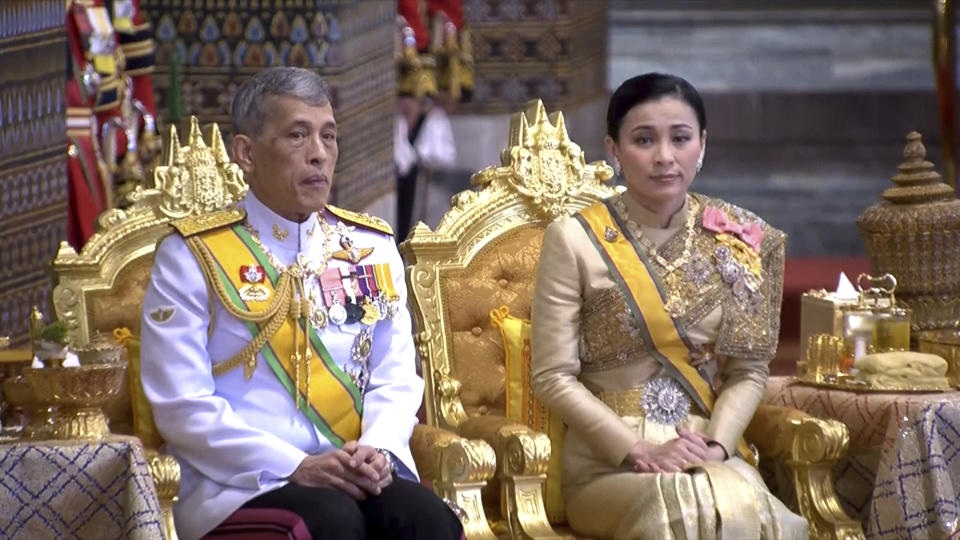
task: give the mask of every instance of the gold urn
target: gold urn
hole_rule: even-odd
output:
[[[960,219],[960,205],[953,188],[941,182],[941,178],[927,158],[920,133],[910,132],[904,150],[905,161],[898,166],[899,172],[891,179],[895,185],[882,192],[883,200],[865,210],[857,220],[874,275],[889,273],[895,276],[898,284],[898,299],[912,310],[911,324],[914,331],[960,327]]]
[[[101,363],[71,367],[48,366],[43,368],[26,368],[24,373],[37,402],[53,408],[52,416],[47,429],[31,438],[74,439],[102,439],[110,435],[108,420],[102,409],[103,405],[117,397],[126,371],[126,362],[116,363]]]

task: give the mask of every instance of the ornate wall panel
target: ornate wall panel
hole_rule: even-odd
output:
[[[340,134],[340,158],[337,167],[333,198],[338,205],[359,210],[395,188],[392,152],[392,128],[396,90],[394,52],[396,2],[384,0],[353,2],[329,0],[140,0],[140,5],[156,29],[157,55],[154,82],[161,119],[166,119],[171,68],[175,56],[181,59],[178,85],[183,116],[195,114],[205,123],[217,121],[226,134],[231,133],[230,101],[237,84],[266,65],[290,65],[316,69],[331,85]]]
[[[560,109],[565,111],[593,98],[605,95],[607,39],[607,0],[463,0],[465,20],[471,30],[475,70],[475,91],[471,102],[457,107],[458,113],[511,113],[522,109],[529,99],[541,98],[549,110]]]
[[[0,4],[0,335],[11,335],[16,346],[27,343],[27,324],[30,305],[37,304],[46,312],[51,286],[48,268],[55,255],[60,240],[66,238],[65,221],[67,196],[65,113],[62,92],[65,74],[66,48],[64,28],[66,3],[62,0],[3,0]]]

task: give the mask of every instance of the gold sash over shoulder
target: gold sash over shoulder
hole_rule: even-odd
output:
[[[605,202],[598,202],[581,210],[576,216],[609,268],[614,280],[623,291],[628,307],[633,315],[650,352],[677,382],[681,383],[700,408],[708,414],[712,411],[716,392],[691,363],[690,346],[680,327],[669,314],[665,302],[666,291],[659,286],[656,275],[649,267],[650,263],[636,250],[625,233],[614,218]],[[756,465],[756,455],[741,437],[736,450],[749,463]]]

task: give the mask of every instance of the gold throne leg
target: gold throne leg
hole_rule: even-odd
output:
[[[800,420],[791,420],[794,430],[786,463],[791,470],[798,503],[803,516],[808,519],[810,538],[843,540],[864,539],[861,523],[850,518],[842,508],[836,495],[832,470],[833,463],[845,454],[849,443],[847,426],[838,421],[808,417]]]
[[[501,461],[500,468],[502,497],[506,504],[508,521],[512,539],[558,539],[571,538],[557,534],[552,528],[547,518],[543,498],[543,489],[551,453],[551,445],[547,435],[522,427],[506,426],[498,430],[498,453]]]
[[[158,453],[154,450],[147,450],[146,455],[151,475],[157,492],[161,513],[162,525],[166,540],[178,540],[174,522],[173,507],[177,501],[180,481],[180,466],[172,456]]]

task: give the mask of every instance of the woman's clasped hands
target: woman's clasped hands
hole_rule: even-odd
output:
[[[722,447],[716,444],[708,445],[712,441],[708,436],[682,428],[677,428],[678,437],[662,444],[657,444],[645,441],[641,439],[630,450],[625,460],[636,472],[649,473],[677,473],[688,467],[710,461],[722,461],[725,457],[725,453]]]

